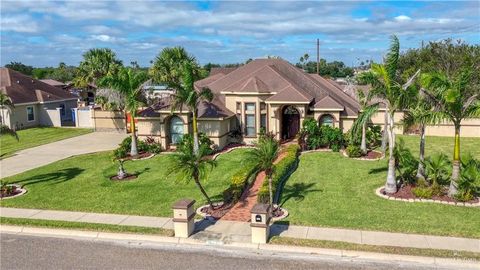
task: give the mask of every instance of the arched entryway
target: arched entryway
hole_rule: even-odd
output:
[[[170,126],[169,130],[170,136],[170,143],[175,145],[181,142],[184,132],[184,124],[181,118],[177,116],[172,116],[169,122]]]
[[[282,110],[282,131],[281,138],[284,140],[292,139],[296,136],[300,129],[300,114],[298,110],[293,106],[289,105],[291,106],[285,106]]]

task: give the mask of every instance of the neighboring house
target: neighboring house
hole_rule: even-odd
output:
[[[62,89],[32,78],[21,73],[7,68],[0,68],[0,91],[8,95],[14,104],[14,109],[1,108],[5,117],[5,124],[11,128],[20,129],[36,126],[60,126],[72,121],[72,108],[76,108],[78,98]]]
[[[302,121],[307,118],[314,118],[322,124],[338,127],[346,131],[350,128],[358,113],[360,106],[355,99],[343,92],[342,88],[335,83],[318,75],[305,73],[300,69],[281,59],[258,59],[235,69],[213,69],[210,76],[195,83],[195,87],[199,89],[206,87],[210,88],[214,94],[214,99],[211,103],[203,102],[199,109],[199,130],[207,134],[219,147],[223,147],[229,143],[238,140],[229,136],[233,132],[242,134],[241,141],[248,143],[255,141],[262,130],[273,132],[278,139],[285,140],[294,138],[300,130]],[[177,110],[171,115],[170,98],[164,98],[156,104],[141,112],[138,118],[138,134],[143,137],[149,136],[158,138],[166,146],[177,143],[182,135],[188,133],[191,129],[191,117],[186,109]]]
[[[41,79],[43,80],[39,80],[50,85],[61,89],[65,89],[67,88],[67,84],[64,83],[56,80],[50,79]]]

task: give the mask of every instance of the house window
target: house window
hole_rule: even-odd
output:
[[[265,110],[266,108],[266,103],[262,102],[260,104],[260,110]]]
[[[255,110],[255,103],[245,103],[245,111],[250,112],[254,112]]]
[[[255,115],[253,114],[246,114],[245,117],[245,135],[248,136],[252,137],[256,135],[255,119]]]
[[[324,125],[333,127],[334,125],[334,119],[332,115],[328,114],[321,116],[319,121],[320,123],[320,125]]]
[[[60,104],[59,109],[60,107],[61,116],[65,116],[66,114],[65,108],[65,104]]]
[[[262,113],[260,116],[260,128],[262,128],[266,130],[267,128],[267,118],[265,113]]]
[[[29,106],[26,108],[27,112],[27,121],[29,121],[30,122],[35,120],[34,113],[34,108],[31,106]]]

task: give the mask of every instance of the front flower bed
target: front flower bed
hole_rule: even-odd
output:
[[[390,194],[386,194],[384,191],[384,187],[377,188],[375,192],[377,196],[387,199],[392,200],[408,202],[427,202],[445,204],[461,206],[474,207],[480,207],[480,202],[479,197],[467,202],[461,202],[451,198],[445,195],[439,196],[434,196],[430,199],[419,198],[415,196],[412,192],[412,186],[406,186],[399,189],[398,193]]]
[[[0,194],[0,198],[3,199],[9,199],[20,196],[26,193],[28,191],[19,185],[15,184],[2,184],[1,187]]]
[[[343,156],[351,158],[356,160],[360,160],[375,161],[385,158],[382,152],[376,151],[374,150],[368,151],[366,155],[358,157],[350,157],[347,152],[346,150],[342,150],[342,152]]]

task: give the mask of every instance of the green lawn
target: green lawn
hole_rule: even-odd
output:
[[[426,138],[425,155],[427,156],[431,155],[435,153],[441,152],[445,153],[448,157],[452,158],[453,155],[454,139],[453,137],[448,137],[428,136]],[[461,137],[461,154],[471,153],[476,158],[480,159],[480,138],[466,137]],[[397,139],[401,138],[405,141],[405,145],[410,149],[415,156],[418,156],[419,150],[419,136],[411,135],[398,135]]]
[[[0,159],[10,156],[16,152],[20,150],[37,146],[81,135],[86,134],[92,132],[92,129],[74,128],[68,128],[46,127],[36,127],[17,131],[19,142],[14,137],[10,136],[0,136]]]
[[[384,184],[387,167],[386,160],[374,161],[364,161],[349,159],[338,153],[324,152],[302,154],[298,168],[287,181],[282,198],[284,205],[289,211],[290,215],[286,220],[292,224],[311,225],[330,227],[340,227],[358,229],[413,233],[458,236],[480,238],[480,209],[428,203],[412,203],[389,201],[375,195],[374,190]],[[451,138],[440,138],[428,137],[427,142],[427,155],[432,153],[433,149],[449,152]],[[477,158],[480,158],[480,138],[471,139],[462,139],[463,143],[462,150],[468,149],[474,151]],[[407,144],[416,149],[417,137],[404,136]]]
[[[127,172],[139,172],[139,177],[133,181],[113,182],[107,177],[116,174],[117,165],[111,161],[111,151],[74,157],[63,160],[14,176],[5,179],[6,181],[24,184],[29,191],[26,195],[13,199],[1,201],[1,205],[8,207],[31,208],[97,212],[157,216],[172,216],[171,206],[177,200],[183,198],[191,198],[197,200],[196,206],[203,205],[205,201],[194,183],[175,182],[174,175],[166,176],[173,158],[169,155],[160,155],[146,160],[125,162]],[[221,200],[222,191],[228,187],[231,176],[241,168],[248,149],[239,149],[217,157],[218,165],[210,172],[208,180],[204,182],[205,189],[209,195]]]

